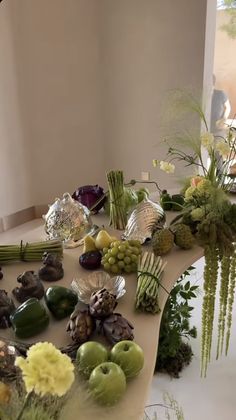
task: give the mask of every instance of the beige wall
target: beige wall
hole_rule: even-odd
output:
[[[217,27],[216,31],[215,48],[215,54],[214,71],[217,80],[216,87],[225,91],[230,99],[231,107],[231,119],[236,113],[236,39],[230,39],[226,32],[225,32],[220,29],[221,26],[229,21],[229,17],[227,13],[223,11],[218,10],[216,23]]]
[[[170,134],[170,126],[163,128],[162,114],[166,93],[173,88],[188,88],[200,91],[203,85],[204,55],[206,8],[206,1],[172,0],[159,1],[155,0],[121,0],[117,1],[105,0],[103,4],[102,44],[103,48],[103,60],[105,91],[105,122],[107,144],[106,155],[106,168],[122,168],[125,172],[127,180],[131,178],[140,178],[141,171],[150,171],[152,178],[157,180],[161,187],[173,187],[174,177],[167,176],[162,172],[152,168],[152,158],[160,159],[165,158],[165,150],[161,145],[163,135]],[[176,173],[183,176],[183,168]]]
[[[5,1],[0,7],[0,162],[0,216],[4,215],[25,207],[29,207],[33,201],[30,192],[30,179],[31,173],[30,154],[25,135],[25,128],[22,121],[22,110],[19,96],[18,81],[18,77],[16,67],[16,60],[10,13]]]
[[[29,171],[27,171],[29,200],[35,204],[49,202],[66,191],[73,192],[78,185],[103,182],[103,140],[101,132],[101,108],[100,62],[98,28],[99,18],[99,3],[95,0],[40,0],[12,0],[4,2],[4,14],[0,5],[0,26],[1,52],[8,55],[9,37],[11,35],[12,53],[15,62],[1,63],[5,71],[2,80],[3,85],[9,82],[0,98],[0,103],[12,124],[11,129],[16,132],[17,152],[23,155],[19,164],[24,174],[26,155],[30,154]],[[0,209],[0,213],[4,214],[28,205],[25,195],[26,185],[22,180],[19,191],[23,196],[20,202],[14,202],[12,206],[8,204]],[[16,124],[15,106],[6,108],[5,104],[11,89],[17,95],[20,123]],[[19,170],[8,171],[9,181],[15,183],[18,176],[23,177]],[[14,70],[15,90],[9,77]],[[9,140],[6,135],[3,142],[7,143]],[[7,32],[6,23],[11,27]]]
[[[170,88],[202,88],[203,82],[206,0],[200,2],[185,0],[171,1],[141,0],[7,0],[0,7],[0,36],[1,56],[7,56],[0,63],[0,76],[1,140],[5,154],[4,163],[0,167],[0,216],[34,204],[49,202],[65,191],[73,191],[76,186],[88,183],[105,183],[105,170],[120,168],[125,171],[126,178],[140,178],[140,171],[151,171],[151,177],[159,181],[161,186],[173,186],[173,179],[152,168],[152,158],[164,158],[165,151],[161,145],[163,131],[161,115],[166,93]],[[15,151],[14,158],[11,149]]]

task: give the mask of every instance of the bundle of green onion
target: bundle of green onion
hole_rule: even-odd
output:
[[[61,241],[57,240],[47,240],[49,241],[44,241],[32,243],[25,243],[25,244],[21,241],[20,245],[0,245],[0,265],[6,263],[17,261],[24,261],[28,262],[33,261],[41,261],[44,253],[45,252],[56,254],[62,258],[63,252],[63,246]]]
[[[145,312],[157,313],[160,311],[159,302],[159,287],[161,279],[166,263],[163,263],[161,258],[159,256],[155,256],[153,252],[145,252],[141,257],[138,264],[138,283],[137,287],[135,305],[136,309]]]

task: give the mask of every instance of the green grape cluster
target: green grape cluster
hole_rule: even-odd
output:
[[[101,262],[105,270],[114,274],[118,274],[123,272],[127,273],[136,272],[137,268],[138,258],[141,253],[141,245],[140,241],[136,240],[127,240],[125,241],[115,241],[110,244],[109,248],[103,248],[103,256]]]

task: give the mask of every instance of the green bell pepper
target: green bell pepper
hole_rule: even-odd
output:
[[[14,313],[10,317],[13,329],[16,335],[20,338],[27,338],[36,335],[42,331],[48,326],[49,322],[49,316],[47,313],[45,308],[39,300],[35,298],[30,298],[18,307]]]
[[[47,289],[45,295],[45,300],[48,308],[57,319],[61,319],[67,317],[73,312],[74,308],[78,301],[77,295],[71,290],[67,288],[60,286],[52,286]]]

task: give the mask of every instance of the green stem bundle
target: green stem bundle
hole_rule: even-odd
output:
[[[215,303],[217,284],[219,265],[219,256],[218,249],[216,248],[211,248],[210,258],[211,258],[210,274],[209,293],[209,306],[208,311],[209,309],[208,320],[208,362],[210,362],[211,351],[212,341],[213,331],[214,319],[215,307]]]
[[[55,240],[47,240],[49,241],[44,241],[32,243],[25,243],[24,245],[22,240],[20,245],[0,245],[0,265],[3,264],[18,261],[24,261],[28,262],[33,261],[41,261],[44,253],[45,252],[56,254],[62,258],[63,252],[63,246],[61,241]]]
[[[124,186],[124,179],[122,171],[110,171],[107,175],[107,179],[108,183],[110,200],[110,223],[115,229],[124,230],[127,222],[127,217],[125,205]]]
[[[160,312],[160,308],[158,299],[159,297],[159,287],[161,279],[166,263],[163,263],[161,258],[159,256],[157,257],[151,252],[145,252],[139,260],[138,267],[138,282],[136,294],[135,305],[136,309],[145,312],[157,313]]]
[[[16,420],[21,420],[23,418],[25,410],[30,404],[30,399],[31,399],[33,395],[33,391],[32,391],[28,393],[25,398],[23,405],[19,414],[18,415]]]
[[[205,256],[204,281],[204,293],[202,311],[202,329],[201,352],[201,376],[206,376],[207,366],[210,360],[212,340],[215,306],[215,300],[217,283],[217,279],[219,262],[218,251],[216,247],[206,246],[204,254]]]
[[[204,293],[202,311],[202,328],[201,357],[201,375],[205,377],[206,376],[207,366],[210,361],[211,350],[213,331],[217,282],[219,265],[221,265],[221,270],[220,299],[220,308],[218,322],[218,334],[216,359],[222,354],[224,345],[225,342],[225,351],[227,355],[229,345],[231,324],[232,324],[232,313],[234,298],[234,294],[236,283],[236,246],[234,243],[234,253],[231,255],[222,255],[218,247],[213,245],[205,246],[204,251],[205,258],[204,279]],[[225,332],[227,326],[226,340],[225,337]]]

